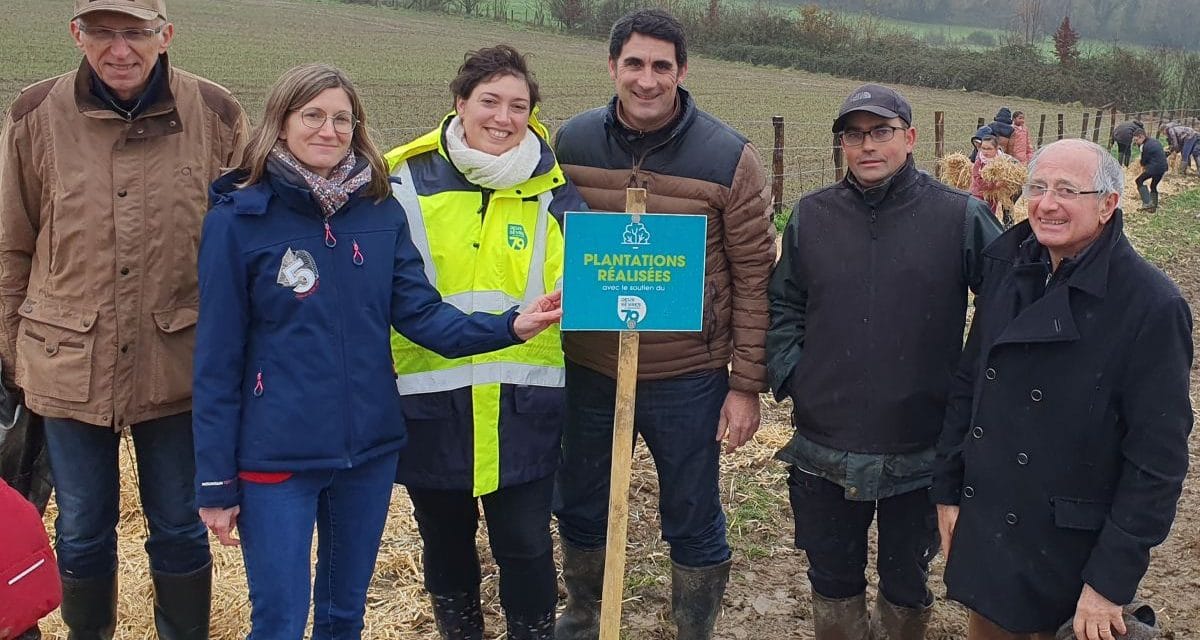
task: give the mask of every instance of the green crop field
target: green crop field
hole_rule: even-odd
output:
[[[228,86],[257,120],[266,91],[280,72],[300,62],[325,61],[345,68],[355,80],[367,104],[371,127],[382,148],[399,144],[432,127],[451,105],[447,85],[467,50],[504,41],[533,54],[532,62],[543,90],[542,114],[552,127],[563,118],[606,102],[613,92],[606,66],[606,42],[570,37],[517,24],[498,24],[489,20],[327,2],[268,0],[177,0],[169,5],[178,32],[171,50],[173,63]],[[728,121],[753,141],[768,160],[773,144],[772,115],[785,117],[785,203],[833,178],[829,125],[840,102],[857,82],[829,76],[693,57],[686,83],[701,107]],[[7,102],[26,84],[75,68],[79,59],[67,32],[68,1],[0,0],[0,12],[13,18],[0,22],[0,39],[8,45],[0,64],[0,98]],[[1083,107],[1054,105],[1021,99],[902,86],[912,103],[919,134],[917,157],[929,169],[933,155],[933,112],[945,111],[947,151],[965,148],[979,116],[991,119],[1000,105],[1028,111],[1035,137],[1038,114],[1068,113],[1067,135],[1078,135]]]
[[[178,38],[171,47],[172,63],[227,85],[257,120],[267,89],[281,71],[301,62],[324,61],[344,67],[355,80],[367,103],[370,126],[382,148],[401,143],[432,127],[451,106],[447,86],[465,51],[505,41],[531,54],[544,94],[543,116],[552,127],[576,112],[605,103],[613,91],[606,67],[606,44],[492,21],[309,0],[168,0]],[[771,455],[790,438],[789,407],[763,397],[764,425],[750,445],[722,459],[722,491],[736,566],[718,624],[717,639],[811,637],[811,609],[803,556],[792,548],[792,515],[787,505],[784,468]],[[724,62],[695,56],[686,83],[700,105],[745,133],[769,161],[773,144],[772,115],[785,117],[785,202],[793,201],[805,190],[833,181],[829,125],[843,97],[859,83],[829,76]],[[369,595],[364,637],[381,640],[417,640],[436,636],[422,584],[420,542],[405,492],[397,489]],[[623,637],[643,639],[675,637],[669,619],[669,560],[658,530],[657,481],[647,451],[639,446],[635,454]],[[76,68],[79,58],[68,33],[69,0],[0,0],[0,39],[6,46],[0,61],[0,100],[10,101],[24,85]],[[1084,108],[970,93],[901,87],[913,104],[919,135],[917,157],[927,169],[934,155],[934,111],[945,113],[947,151],[963,150],[979,116],[990,119],[1000,105],[1027,111],[1035,139],[1040,114],[1048,114],[1047,138],[1057,135],[1057,113],[1066,113],[1066,135],[1079,136]],[[1185,490],[1176,532],[1157,553],[1141,592],[1157,607],[1169,633],[1200,627],[1196,547],[1198,483],[1192,478]],[[1155,216],[1130,215],[1129,228],[1137,243],[1180,281],[1193,305],[1200,296],[1197,201],[1194,191],[1168,200]],[[152,594],[133,472],[125,459],[120,525],[121,595],[117,638],[152,638]],[[245,638],[250,609],[240,551],[213,545],[215,572],[212,639]],[[482,589],[490,639],[502,630],[495,566],[485,543],[479,544],[485,565]],[[929,638],[963,638],[965,611],[942,600],[936,608]],[[66,638],[61,619],[55,613],[42,624],[48,638]],[[1163,183],[1170,193],[1196,188],[1195,180],[1171,176]],[[931,588],[943,600],[940,558],[934,561]],[[45,522],[51,531],[56,508],[52,503]],[[1106,118],[1100,140],[1108,138]]]

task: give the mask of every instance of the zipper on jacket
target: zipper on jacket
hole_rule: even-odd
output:
[[[480,215],[482,221],[486,215],[487,209],[494,190],[480,187],[481,199],[481,204],[478,210],[478,215]]]
[[[257,373],[256,380],[253,390],[253,395],[256,397],[260,397],[263,395],[265,388],[264,389],[263,374],[261,367]]]
[[[329,216],[324,217],[324,242],[327,247],[333,248],[337,245],[337,240],[332,231],[329,221]]]

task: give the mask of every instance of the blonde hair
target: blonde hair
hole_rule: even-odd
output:
[[[366,116],[361,102],[348,76],[338,68],[324,64],[307,64],[292,68],[283,74],[269,92],[261,121],[251,134],[238,169],[247,175],[238,187],[246,187],[260,182],[264,175],[269,154],[278,141],[289,113],[302,107],[327,89],[340,88],[346,92],[352,107],[352,114],[357,122],[350,146],[358,158],[366,158],[370,165],[372,176],[365,193],[380,202],[391,195],[388,174],[382,155],[368,134]]]

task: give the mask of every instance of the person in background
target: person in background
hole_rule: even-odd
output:
[[[1121,122],[1113,129],[1113,139],[1117,146],[1118,150],[1118,161],[1124,167],[1128,167],[1131,161],[1131,149],[1133,142],[1134,134],[1138,131],[1144,131],[1144,125],[1138,120]]]
[[[528,342],[493,353],[449,360],[395,333],[392,348],[409,436],[395,477],[408,488],[422,540],[425,589],[431,594],[435,622],[443,640],[477,638],[484,632],[480,598],[481,565],[475,548],[480,503],[484,510],[493,556],[499,566],[499,590],[510,640],[552,640],[558,587],[550,525],[554,472],[558,466],[564,409],[564,371],[560,332],[555,326]],[[547,144],[547,129],[535,118],[541,93],[525,57],[507,44],[469,51],[452,82],[453,109],[433,130],[384,156],[397,183],[392,190],[407,214],[428,279],[447,300],[466,311],[499,311],[559,287],[563,268],[564,212],[586,208]]]
[[[968,157],[973,164],[978,158],[980,145],[984,137],[991,137],[995,138],[994,132],[990,125],[985,125],[978,128],[971,138],[972,149]]]
[[[63,588],[62,619],[72,640],[112,639],[117,622],[118,580],[117,531],[122,483],[119,456],[122,433],[131,436],[135,453],[139,495],[148,525],[147,551],[154,594],[154,627],[165,640],[208,639],[212,567],[207,533],[195,510],[192,428],[192,360],[197,310],[196,252],[201,220],[207,207],[207,185],[238,159],[245,138],[246,118],[240,105],[225,88],[172,66],[168,53],[175,31],[163,0],[76,0],[68,28],[82,59],[77,70],[27,87],[7,110],[0,142],[0,347],[4,385],[15,394],[22,392],[26,408],[44,418],[44,435],[56,500],[55,542]]]
[[[1197,148],[1197,142],[1200,142],[1200,134],[1195,129],[1177,122],[1171,122],[1161,126],[1158,132],[1159,137],[1165,135],[1167,140],[1166,151],[1168,156],[1177,153],[1181,155],[1180,166],[1180,174],[1186,176],[1193,153]]]
[[[1009,154],[1022,164],[1027,164],[1032,156],[1034,151],[1030,139],[1030,134],[1026,124],[1026,118],[1023,111],[1017,111],[1013,113],[1013,134],[1009,142]]]
[[[993,193],[995,186],[985,180],[982,174],[983,169],[991,163],[996,161],[1005,162],[1013,161],[1012,157],[1000,150],[998,139],[992,135],[986,135],[980,140],[979,153],[972,166],[972,178],[970,194],[986,202],[994,215],[1002,217],[1004,226],[1011,226],[1011,215],[1000,198]]]
[[[467,315],[444,300],[429,282],[402,206],[393,198],[384,162],[371,140],[362,104],[346,74],[328,65],[309,64],[286,71],[268,93],[264,113],[239,166],[212,184],[210,211],[204,219],[199,256],[200,303],[196,345],[194,427],[197,497],[201,517],[224,545],[242,547],[251,604],[251,640],[299,640],[305,632],[312,594],[313,640],[349,640],[361,637],[367,594],[392,493],[398,455],[407,440],[402,398],[397,390],[389,342],[391,328],[448,358],[468,356],[529,341],[561,316],[558,292],[526,300],[526,311],[477,312]],[[314,523],[318,533],[315,582],[310,561]]]
[[[1138,210],[1152,213],[1157,210],[1159,199],[1158,185],[1162,178],[1168,170],[1167,155],[1161,142],[1156,138],[1150,138],[1144,130],[1137,130],[1133,136],[1133,141],[1141,147],[1141,154],[1140,161],[1143,168],[1141,173],[1135,180],[1142,203]],[[1151,181],[1148,188],[1145,184],[1147,180]]]
[[[1007,152],[1010,148],[1010,142],[1014,132],[1014,119],[1011,110],[1007,107],[1001,107],[992,122],[988,124],[993,134],[997,137],[999,148]]]

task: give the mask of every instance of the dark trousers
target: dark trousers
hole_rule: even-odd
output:
[[[553,561],[550,522],[553,475],[531,482],[503,488],[475,499],[469,490],[449,490],[408,487],[423,545],[424,576],[426,589],[432,594],[445,596],[478,591],[481,578],[480,562],[476,550],[476,535],[479,513],[478,504],[482,503],[491,548],[499,569],[500,598],[506,614],[527,619],[534,619],[554,610],[557,598],[556,570]]]
[[[788,480],[789,495],[795,519],[795,545],[807,553],[810,568],[808,574],[813,590],[826,598],[837,599],[848,598],[862,593],[868,584],[865,575],[868,556],[868,528],[878,513],[878,555],[879,591],[891,603],[902,607],[919,608],[932,604],[933,598],[926,586],[930,561],[937,551],[939,540],[935,508],[924,489],[882,499],[876,502],[847,500],[842,486],[791,466]]]
[[[686,567],[708,567],[730,559],[718,484],[720,444],[715,438],[719,415],[728,391],[728,373],[724,368],[667,379],[638,382],[635,412],[635,434],[643,437],[655,462],[659,480],[659,506],[664,540],[670,545],[671,560]],[[605,546],[606,541],[615,394],[615,380],[567,360],[566,365],[567,414],[562,447],[563,460],[557,475],[555,512],[561,537],[578,550],[596,550]]]
[[[1162,178],[1165,173],[1156,173],[1142,172],[1135,180],[1136,185],[1140,187],[1148,180],[1150,180],[1150,189],[1151,193],[1158,193],[1157,187]]]
[[[59,513],[55,523],[55,544],[61,573],[79,579],[98,578],[113,574],[117,566],[117,545],[116,528],[119,517],[120,478],[119,451],[121,436],[109,427],[96,426],[69,419],[45,418],[45,436]],[[140,498],[150,531],[145,546],[153,571],[170,574],[186,574],[198,570],[210,561],[207,532],[197,513],[194,494],[195,467],[190,411],[133,425],[131,430],[136,457]]]
[[[1124,143],[1117,141],[1118,155],[1118,160],[1123,167],[1128,167],[1131,161],[1131,151],[1132,143]]]

